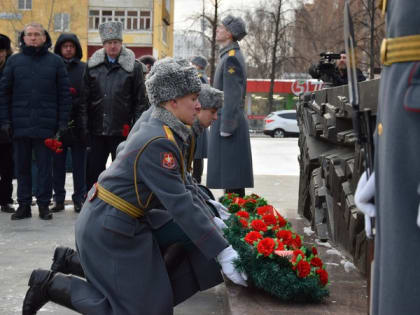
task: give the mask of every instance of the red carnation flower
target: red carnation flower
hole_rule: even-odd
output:
[[[325,286],[328,282],[328,274],[324,269],[320,268],[316,270],[316,272],[319,276],[320,281],[322,286]]]
[[[279,241],[276,249],[279,250],[284,250],[285,248],[284,249],[284,244],[283,243]]]
[[[281,230],[277,232],[276,236],[278,239],[282,239],[284,241],[288,241],[286,240],[292,239],[292,232],[289,230]]]
[[[317,255],[318,253],[317,249],[314,247],[312,247],[312,251],[313,255]]]
[[[270,214],[267,214],[263,216],[262,219],[263,220],[265,224],[270,225],[275,225],[277,222],[276,217],[274,215]]]
[[[297,273],[298,277],[303,278],[304,278],[309,275],[311,269],[310,265],[307,261],[303,260],[300,260],[297,265]]]
[[[246,202],[255,203],[256,203],[256,200],[251,198],[250,199],[246,199]]]
[[[238,216],[243,218],[247,218],[245,219],[249,218],[249,213],[245,211],[239,211],[235,214]]]
[[[267,257],[268,256],[274,251],[276,245],[274,240],[271,238],[264,238],[258,243],[257,248],[258,252],[263,255]]]
[[[239,221],[242,225],[243,227],[248,228],[248,222],[246,220],[242,219],[239,220]]]
[[[52,146],[53,140],[54,139],[48,138],[44,140],[44,144],[49,148]]]
[[[265,206],[258,207],[257,210],[257,214],[261,216],[268,214],[273,214],[273,207],[269,205],[265,205]]]
[[[248,233],[247,233],[244,239],[248,244],[253,245],[254,242],[260,239],[262,239],[262,235],[258,232],[256,231],[252,231]]]
[[[124,124],[123,127],[122,134],[124,138],[125,136],[125,139],[128,135],[130,131],[130,126],[128,124]]]
[[[281,215],[278,215],[277,219],[278,221],[279,226],[282,227],[286,226],[287,222]]]
[[[323,263],[321,259],[318,257],[313,257],[310,262],[311,265],[315,267],[322,267]]]
[[[252,228],[257,231],[263,231],[263,232],[267,231],[267,225],[261,220],[253,220],[251,223]]]
[[[233,202],[236,204],[237,204],[242,207],[246,202],[247,201],[239,197],[236,197]]]
[[[294,239],[291,240],[291,246],[292,246],[297,249],[301,247],[302,246],[302,242],[300,236],[296,234]]]
[[[303,252],[299,249],[297,249],[293,251],[293,255],[292,260],[293,263],[296,262],[298,255],[301,255],[302,258],[305,258],[305,256]]]

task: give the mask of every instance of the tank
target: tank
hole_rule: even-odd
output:
[[[298,213],[310,221],[313,229],[321,241],[331,241],[353,258],[354,263],[361,273],[366,275],[370,274],[369,265],[372,241],[367,239],[364,230],[364,216],[356,206],[354,202],[354,195],[359,178],[365,169],[364,156],[364,150],[358,142],[357,137],[353,129],[352,116],[353,112],[352,107],[348,102],[348,85],[329,88],[301,95],[297,107],[298,124],[300,129],[299,142],[300,153],[299,158],[300,172]],[[360,110],[370,108],[374,122],[376,118],[379,84],[379,80],[359,82]]]

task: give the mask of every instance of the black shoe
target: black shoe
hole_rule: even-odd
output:
[[[7,204],[3,204],[5,205],[1,205],[1,212],[10,213],[15,213],[15,209],[11,206],[13,205]]]
[[[53,272],[39,269],[32,271],[28,284],[30,288],[28,290],[23,301],[22,312],[23,315],[31,315],[35,314],[49,301],[48,292],[47,293],[49,282],[55,274]]]
[[[31,213],[31,207],[28,205],[19,205],[18,210],[17,208],[16,212],[11,215],[11,220],[18,220],[22,219],[29,218],[32,216]]]
[[[82,202],[77,202],[75,201],[73,202],[74,206],[74,210],[77,214],[78,213],[81,211],[83,204]]]
[[[55,202],[53,207],[49,210],[52,212],[59,212],[64,210],[65,209],[64,204],[64,202]]]
[[[52,215],[49,210],[48,206],[43,206],[39,205],[38,207],[39,211],[39,215],[40,219],[45,220],[50,220],[52,219]]]
[[[83,269],[80,263],[79,257],[77,252],[71,248],[65,247],[57,247],[54,253],[53,262],[50,269],[55,272],[60,272],[64,274],[69,274],[76,275],[80,277],[85,277]]]

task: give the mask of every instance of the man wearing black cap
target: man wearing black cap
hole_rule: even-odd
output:
[[[13,203],[12,196],[13,187],[12,183],[13,173],[13,152],[11,139],[7,130],[1,130],[0,133],[0,201],[1,212],[14,213],[14,208],[10,205]],[[0,79],[1,79],[6,62],[8,58],[12,53],[10,42],[10,39],[6,36],[0,33]]]
[[[72,107],[69,116],[69,120],[68,127],[61,136],[63,144],[63,153],[54,155],[53,160],[53,180],[54,200],[55,204],[51,209],[52,213],[64,210],[64,202],[66,193],[65,186],[66,158],[68,148],[71,148],[74,191],[72,198],[75,212],[80,212],[86,193],[86,152],[87,130],[82,121],[87,119],[86,113],[82,111],[81,105],[81,88],[82,78],[86,64],[80,60],[82,57],[82,49],[79,40],[75,34],[71,33],[63,33],[58,38],[53,51],[62,58],[66,66],[69,77],[71,87],[70,92],[72,96]]]
[[[253,187],[253,175],[251,150],[248,123],[244,113],[244,103],[246,92],[246,65],[238,43],[247,33],[244,21],[240,18],[228,15],[217,28],[216,39],[221,48],[219,53],[220,60],[217,66],[214,81],[214,87],[224,92],[224,107],[218,111],[219,119],[211,126],[208,157],[207,187],[212,188],[223,188],[227,192],[237,193],[242,197],[245,193],[245,187]]]

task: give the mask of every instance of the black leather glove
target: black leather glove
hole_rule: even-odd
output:
[[[10,124],[2,124],[0,128],[0,142],[4,142],[3,143],[7,142],[11,142],[12,138],[12,130]]]

